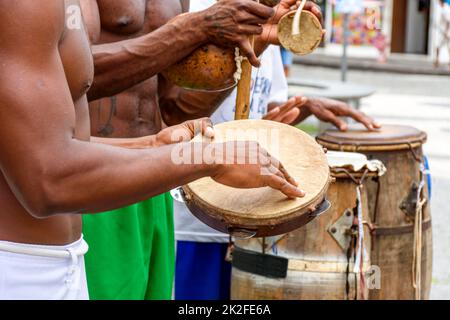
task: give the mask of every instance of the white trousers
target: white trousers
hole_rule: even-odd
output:
[[[71,244],[64,246],[47,246],[23,244],[0,241],[0,300],[89,300],[84,262],[84,256],[88,250],[88,245],[82,238]]]

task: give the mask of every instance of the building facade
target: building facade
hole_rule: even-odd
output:
[[[438,27],[441,15],[441,7],[438,0],[366,0],[362,2],[363,8],[360,12],[349,15],[349,35],[348,40],[350,45],[349,52],[350,56],[364,56],[374,57],[379,55],[381,50],[385,47],[388,54],[397,54],[420,55],[434,61],[436,53],[435,49],[440,37]],[[325,27],[327,31],[324,45],[326,51],[333,51],[338,52],[343,40],[343,14],[336,11],[336,0],[322,0],[318,2],[321,6],[325,14]],[[441,50],[441,60],[449,63],[450,59],[447,50]]]

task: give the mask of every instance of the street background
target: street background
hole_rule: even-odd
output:
[[[403,74],[398,73],[363,70],[350,70],[348,74],[348,82],[360,85],[370,85],[376,89],[376,93],[369,97],[362,99],[361,110],[385,124],[404,124],[414,126],[428,133],[429,138],[424,150],[430,162],[433,185],[433,192],[431,202],[433,221],[433,245],[434,249],[433,266],[433,283],[431,295],[431,299],[450,299],[450,207],[447,202],[450,198],[450,75],[435,75]],[[340,71],[336,69],[317,66],[295,64],[292,69],[291,77],[312,80],[340,81]],[[310,124],[317,124],[317,120],[310,120]]]

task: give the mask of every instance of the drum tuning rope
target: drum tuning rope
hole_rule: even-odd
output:
[[[423,217],[423,208],[427,201],[427,199],[423,197],[423,193],[425,184],[425,168],[423,164],[421,164],[420,173],[420,177],[421,181],[418,189],[417,198],[417,202],[414,225],[414,241],[412,270],[412,274],[413,286],[415,290],[415,296],[416,300],[421,300],[421,273],[422,253],[422,237],[423,229],[422,225]]]
[[[355,274],[356,282],[360,281],[359,282],[359,290],[355,293],[356,299],[366,300],[365,291],[366,283],[365,279],[364,270],[364,262],[366,254],[364,243],[364,228],[365,222],[363,217],[362,208],[362,202],[361,189],[363,188],[363,184],[366,179],[370,170],[366,169],[362,176],[358,179],[345,168],[340,168],[335,170],[338,172],[345,173],[356,185],[357,205],[356,209],[357,219],[357,243],[354,244],[354,246],[350,246],[355,254],[355,258],[353,272]],[[356,283],[355,287],[358,289],[358,285]]]

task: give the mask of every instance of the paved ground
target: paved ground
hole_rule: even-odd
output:
[[[349,81],[362,84],[377,86],[377,94],[363,100],[362,105],[363,111],[375,117],[383,123],[409,124],[426,131],[429,135],[429,140],[425,147],[425,152],[429,156],[433,179],[432,211],[433,217],[434,250],[433,271],[433,284],[431,298],[436,299],[450,299],[450,206],[448,202],[450,198],[450,76],[426,76],[394,74],[375,72],[351,71],[349,75]],[[339,80],[340,75],[338,70],[306,66],[294,66],[293,71],[293,77],[304,77],[308,79]]]

